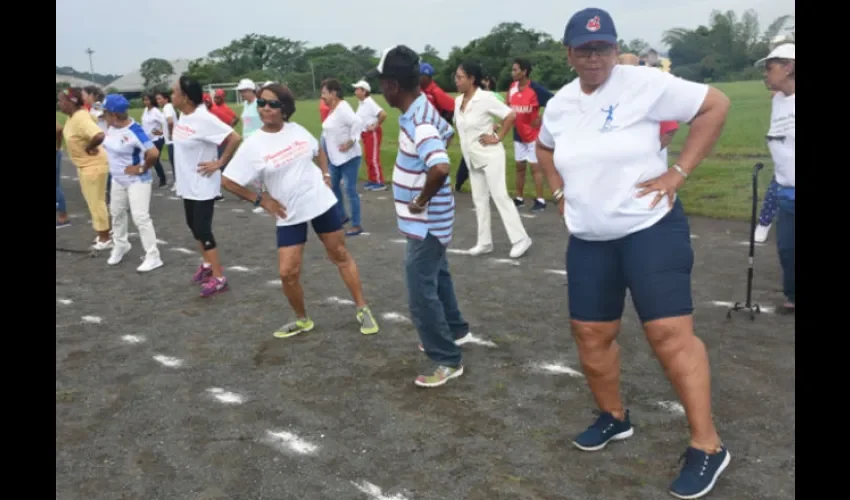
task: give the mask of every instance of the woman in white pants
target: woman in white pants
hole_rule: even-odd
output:
[[[507,191],[505,173],[506,157],[502,141],[506,133],[510,132],[516,116],[514,112],[491,92],[483,89],[483,69],[477,62],[467,61],[458,66],[455,76],[455,83],[460,94],[456,99],[454,121],[464,159],[468,166],[473,200],[476,209],[478,230],[476,245],[468,253],[475,256],[491,253],[493,249],[490,216],[490,198],[492,198],[501,217],[511,245],[510,258],[519,258],[530,248],[532,241],[524,229],[517,208]],[[494,130],[494,118],[500,121],[497,134]]]
[[[107,153],[110,171],[112,176],[110,210],[112,221],[114,246],[107,262],[110,266],[119,264],[131,248],[128,238],[128,210],[137,229],[146,254],[143,263],[137,268],[137,272],[147,272],[163,266],[157,244],[155,230],[149,213],[152,185],[152,178],[150,170],[157,161],[159,156],[158,150],[141,126],[128,116],[129,102],[121,95],[109,94],[103,102],[104,117],[109,125],[103,145]]]

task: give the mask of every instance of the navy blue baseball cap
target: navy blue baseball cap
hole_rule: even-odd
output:
[[[126,98],[119,94],[108,94],[103,103],[103,110],[114,113],[124,113],[129,109],[130,105],[129,101]]]
[[[618,44],[618,39],[617,32],[612,18],[608,12],[602,9],[594,8],[588,8],[578,12],[571,17],[566,26],[564,35],[563,44],[572,47],[578,47],[593,42],[602,42],[612,44]]]

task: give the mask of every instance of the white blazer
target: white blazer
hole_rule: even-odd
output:
[[[503,121],[512,111],[509,107],[498,99],[492,92],[481,89],[477,89],[467,104],[465,110],[461,112],[461,105],[463,101],[463,95],[456,96],[454,119],[455,127],[458,135],[462,153],[469,168],[483,168],[492,163],[505,161],[505,151],[502,142],[494,145],[482,145],[478,139],[483,135],[493,135],[494,117]]]

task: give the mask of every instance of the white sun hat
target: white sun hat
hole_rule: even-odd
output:
[[[371,93],[371,87],[369,83],[364,80],[360,80],[352,85],[352,87],[356,89],[359,88],[364,90],[367,92]]]
[[[239,91],[246,90],[254,90],[256,87],[255,83],[250,79],[246,78],[245,78],[241,80],[240,80],[238,84],[236,89]]]
[[[756,61],[755,66],[762,66],[767,60],[774,59],[782,59],[795,60],[795,43],[785,43],[774,48],[766,57]]]

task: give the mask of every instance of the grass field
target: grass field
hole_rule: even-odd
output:
[[[721,218],[745,220],[749,218],[751,199],[750,195],[752,165],[760,160],[766,165],[760,188],[763,194],[774,169],[763,137],[769,126],[770,104],[769,94],[761,81],[722,83],[717,85],[732,100],[732,108],[723,134],[714,152],[695,172],[681,191],[681,197],[688,214]],[[390,177],[397,151],[397,125],[398,111],[388,107],[381,96],[376,96],[376,100],[390,114],[384,126],[384,136],[381,155],[386,178]],[[307,128],[317,136],[321,130],[317,100],[298,101],[294,120]],[[688,126],[684,126],[677,135],[671,147],[670,161],[674,162],[686,136]],[[457,167],[461,154],[456,142],[450,147],[453,169]],[[510,166],[514,154],[510,134],[505,141]],[[507,182],[509,189],[513,191],[514,175],[509,167]],[[526,183],[526,196],[533,195],[533,183],[529,178]],[[141,110],[135,109],[130,112],[137,120],[141,114]],[[352,96],[347,99],[356,110],[356,99]],[[57,119],[64,123],[65,116],[57,112]],[[236,113],[241,114],[241,107],[233,106]],[[361,177],[365,179],[365,171],[361,169]],[[241,132],[241,125],[236,128]]]

